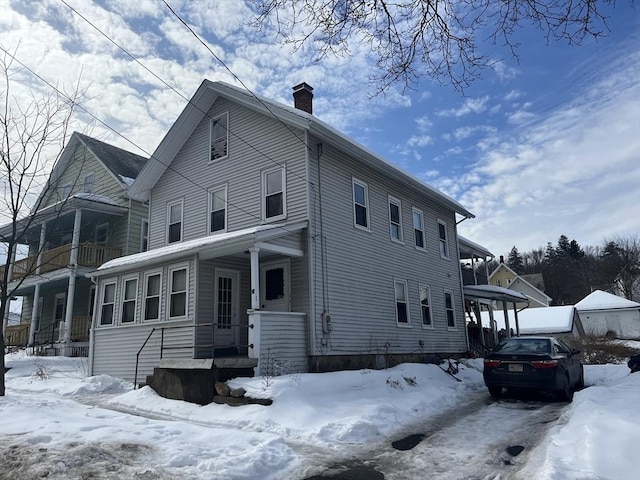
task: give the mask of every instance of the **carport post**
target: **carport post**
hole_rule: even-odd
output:
[[[506,300],[502,300],[503,312],[505,321],[506,337],[511,337],[511,331],[509,322],[507,304]]]
[[[518,315],[517,306],[515,302],[511,303],[513,304],[514,313],[516,326],[516,336],[518,337],[520,336],[519,323]]]

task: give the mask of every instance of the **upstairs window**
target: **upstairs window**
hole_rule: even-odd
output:
[[[209,192],[209,232],[212,233],[226,231],[227,226],[226,222],[227,214],[226,216],[227,196],[227,186],[214,189]]]
[[[448,249],[447,234],[446,225],[443,221],[438,221],[439,245],[439,250],[441,258],[449,258]]]
[[[226,157],[228,154],[228,141],[229,137],[228,122],[228,113],[225,113],[211,120],[210,139],[210,161],[217,160]]]
[[[420,303],[422,319],[422,327],[429,328],[433,327],[432,318],[431,307],[430,290],[429,286],[425,285],[420,285],[419,287]]]
[[[409,325],[409,315],[407,299],[407,282],[402,280],[394,280],[394,285],[396,308],[396,318],[398,325]]]
[[[398,242],[402,242],[403,238],[402,233],[402,221],[401,205],[400,200],[390,196],[389,199],[389,209],[390,231],[391,239]]]
[[[168,204],[167,209],[167,243],[171,243],[180,242],[182,238],[182,229],[183,207],[182,201]]]
[[[447,328],[456,328],[455,319],[455,313],[453,303],[453,293],[445,290],[445,310],[447,321]]]
[[[143,252],[148,250],[149,228],[149,223],[147,219],[142,219],[141,222],[141,238],[140,251]]]
[[[186,314],[187,288],[187,268],[178,268],[170,271],[170,305],[169,314],[170,318],[180,317],[184,317]]]
[[[354,213],[354,222],[355,226],[369,230],[369,220],[368,197],[368,187],[366,183],[353,179],[352,181],[353,191]]]
[[[72,190],[72,186],[70,185],[64,185],[58,189],[58,193],[60,200],[66,200],[71,194]]]
[[[263,210],[265,220],[277,220],[286,216],[285,197],[285,171],[283,167],[279,169],[263,172],[262,185],[264,199]]]
[[[94,192],[94,174],[92,173],[90,174],[89,174],[84,177],[83,188],[83,192],[86,193],[93,194]]]
[[[115,295],[116,283],[109,283],[104,285],[101,306],[101,310],[100,325],[113,325],[114,311]]]
[[[412,210],[413,224],[414,234],[415,248],[425,250],[425,244],[423,212],[420,210],[415,208]]]
[[[146,275],[145,279],[144,308],[144,320],[149,321],[158,320],[160,311],[160,299],[161,277],[160,273]]]
[[[138,281],[137,278],[133,278],[124,280],[122,296],[123,296],[122,303],[122,314],[121,323],[130,323],[135,321],[136,308],[137,290]]]

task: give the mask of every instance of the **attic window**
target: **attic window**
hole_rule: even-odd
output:
[[[226,157],[228,154],[228,140],[229,136],[228,125],[228,112],[211,119],[210,144],[210,161],[214,161]]]

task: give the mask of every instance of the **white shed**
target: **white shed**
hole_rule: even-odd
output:
[[[628,339],[640,339],[640,303],[635,302],[597,289],[575,305],[586,334],[605,337],[611,331],[617,338]]]

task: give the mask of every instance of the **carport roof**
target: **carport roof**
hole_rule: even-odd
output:
[[[497,301],[501,301],[521,303],[524,302],[528,303],[529,299],[523,294],[519,292],[502,287],[491,285],[468,285],[463,287],[463,291],[465,299],[479,299]]]

